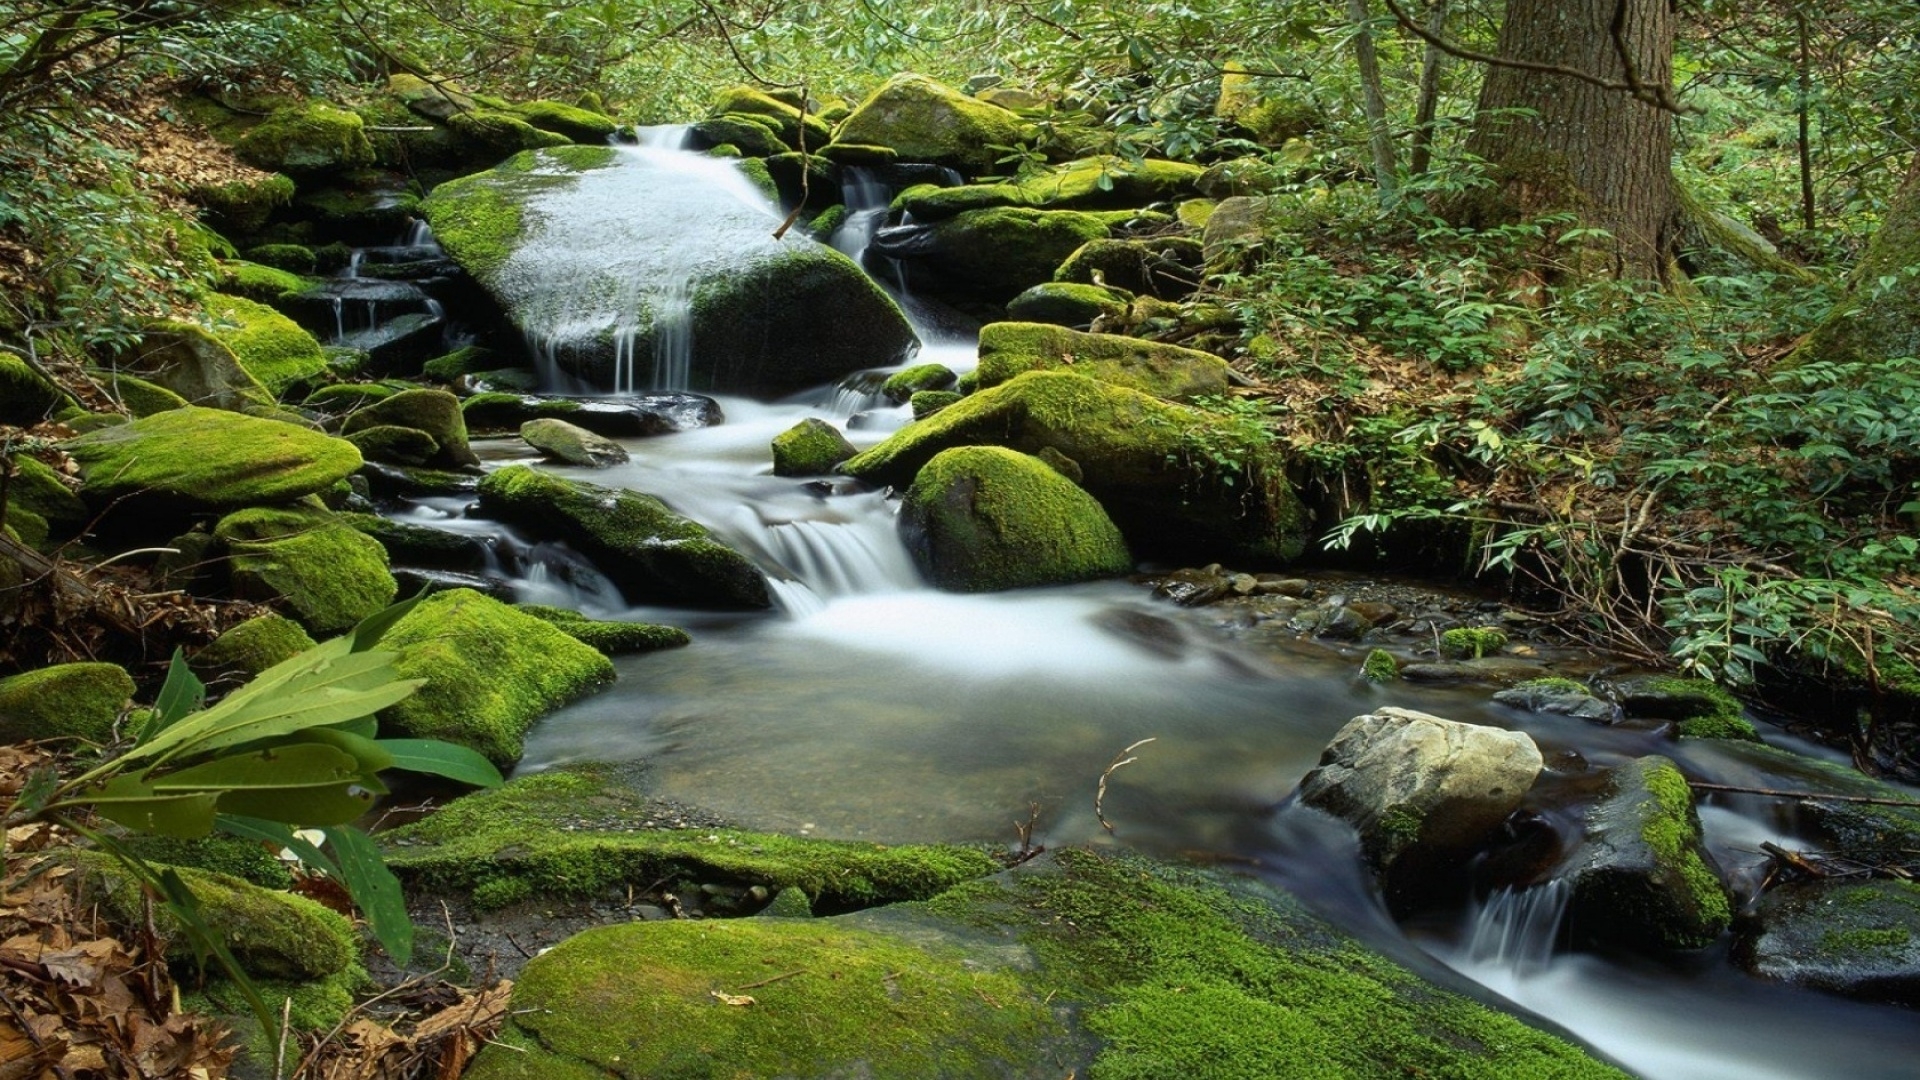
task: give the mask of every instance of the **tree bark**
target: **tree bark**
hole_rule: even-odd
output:
[[[1463,225],[1497,225],[1556,212],[1572,212],[1581,227],[1605,230],[1609,237],[1572,246],[1579,260],[1569,269],[1582,276],[1599,270],[1623,277],[1665,280],[1678,204],[1671,168],[1670,112],[1650,102],[1665,99],[1670,90],[1675,23],[1668,0],[1511,0],[1496,52],[1503,58],[1574,69],[1607,81],[1630,84],[1634,91],[1610,89],[1565,75],[1498,65],[1488,71],[1466,150],[1488,162],[1493,187],[1462,199],[1454,215]]]
[[[1368,122],[1369,142],[1376,182],[1383,203],[1391,203],[1395,191],[1397,166],[1387,119],[1383,83],[1371,30],[1371,17],[1368,0],[1347,0],[1348,16],[1354,27],[1353,46],[1363,88],[1363,107]]]
[[[1920,355],[1920,289],[1911,275],[1920,274],[1920,155],[1916,155],[1864,255],[1852,274],[1851,291],[1795,351],[1794,360],[1816,359],[1840,362]]]

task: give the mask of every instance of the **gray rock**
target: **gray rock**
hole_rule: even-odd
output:
[[[1703,843],[1693,797],[1684,777],[1670,760],[1656,755],[1640,758],[1610,771],[1608,791],[1588,814],[1584,841],[1569,856],[1565,865],[1574,890],[1568,915],[1577,932],[1593,941],[1648,950],[1679,950],[1705,947],[1728,927],[1731,915],[1728,893]]]
[[[1782,885],[1765,893],[1751,915],[1743,917],[1743,934],[1735,949],[1735,959],[1747,970],[1759,976],[1861,998],[1910,1004],[1920,1003],[1920,883],[1880,878],[1866,881],[1813,881]]]
[[[520,427],[520,437],[530,445],[551,457],[570,464],[594,468],[606,468],[629,461],[628,451],[612,440],[560,419],[543,418],[529,421]]]

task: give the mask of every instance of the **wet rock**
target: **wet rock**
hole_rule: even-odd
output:
[[[1483,844],[1518,805],[1543,768],[1543,758],[1531,738],[1524,733],[1461,723],[1406,709],[1387,707],[1355,718],[1340,730],[1300,785],[1300,801],[1351,823],[1360,833],[1362,850],[1392,895],[1405,895],[1423,886],[1435,870],[1457,862]]]
[[[720,424],[725,419],[720,406],[711,398],[699,394],[665,393],[606,399],[560,397],[501,392],[483,392],[466,399],[461,408],[470,429],[485,432],[517,431],[527,422],[538,419],[558,419],[597,434],[613,438],[640,437],[672,433]]]
[[[1357,640],[1373,628],[1374,622],[1353,605],[1341,605],[1321,612],[1315,628],[1319,635],[1337,640]]]
[[[382,498],[468,494],[477,490],[479,479],[476,475],[366,461],[358,474],[366,479],[373,494]]]
[[[1858,998],[1907,1004],[1920,1003],[1920,884],[1903,880],[1881,879],[1862,881],[1812,881],[1782,885],[1766,892],[1750,915],[1743,916],[1741,937],[1734,950],[1735,960],[1754,975]]]
[[[442,468],[461,468],[478,467],[479,461],[468,445],[467,431],[460,400],[447,391],[435,389],[417,389],[404,391],[372,403],[350,415],[342,427],[343,434],[350,435],[380,426],[397,426],[425,432],[439,447],[438,452],[425,463]]]
[[[841,431],[825,420],[809,417],[774,438],[772,442],[773,474],[782,477],[818,476],[830,473],[842,462],[852,457],[857,451]]]
[[[1711,682],[1701,679],[1657,677],[1632,680],[1620,686],[1621,709],[1628,718],[1676,721],[1676,733],[1683,736],[1759,741],[1758,733],[1744,716],[1740,703],[1726,690]]]
[[[437,593],[459,590],[471,591],[503,603],[513,604],[518,596],[512,583],[502,578],[480,574],[423,567],[395,567],[392,572],[402,595],[412,596],[422,592]]]
[[[529,421],[521,426],[520,435],[523,440],[549,457],[569,464],[593,468],[607,468],[629,461],[628,451],[614,441],[563,420],[543,418]]]
[[[1597,722],[1611,722],[1616,711],[1612,704],[1592,695],[1584,685],[1567,679],[1546,678],[1531,680],[1493,694],[1493,701],[1507,706],[1532,712],[1566,715]]]
[[[1144,612],[1122,609],[1107,609],[1095,616],[1094,621],[1101,629],[1142,648],[1154,655],[1168,659],[1178,659],[1189,651],[1188,644],[1179,624],[1170,619]]]
[[[1418,663],[1403,665],[1401,675],[1409,681],[1441,684],[1471,682],[1506,683],[1521,681],[1539,676],[1547,669],[1540,662],[1517,658],[1501,657],[1485,657],[1474,660]]]
[[[488,543],[480,537],[367,513],[338,514],[340,521],[380,542],[394,561],[416,567],[471,571],[483,568],[488,563]]]
[[[1304,579],[1286,578],[1271,574],[1256,575],[1257,588],[1256,593],[1263,595],[1273,595],[1300,598],[1310,597],[1314,591],[1312,583]]]
[[[1201,607],[1224,598],[1231,592],[1231,582],[1222,576],[1202,570],[1189,569],[1176,571],[1161,578],[1155,585],[1154,595],[1171,601],[1182,607]]]
[[[1665,757],[1647,756],[1610,770],[1607,791],[1588,813],[1585,838],[1568,858],[1566,875],[1574,888],[1568,916],[1579,934],[1592,941],[1647,950],[1681,950],[1705,947],[1727,929],[1731,916],[1728,893],[1702,841],[1694,800],[1682,773]]]

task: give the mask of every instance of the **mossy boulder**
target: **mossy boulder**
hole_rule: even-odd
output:
[[[613,440],[563,420],[548,418],[540,418],[521,424],[519,434],[524,441],[550,458],[569,464],[592,468],[606,468],[627,462],[630,458],[625,448]]]
[[[0,469],[8,474],[6,511],[9,522],[23,511],[41,518],[59,538],[69,537],[84,525],[90,515],[85,504],[52,468],[27,454],[13,454],[0,459]]]
[[[975,375],[976,390],[997,386],[1027,372],[1071,368],[1073,373],[1173,401],[1189,401],[1198,397],[1225,394],[1229,386],[1227,362],[1216,356],[1197,350],[1118,335],[1089,333],[1043,323],[1005,322],[985,325],[979,333],[979,363]]]
[[[629,654],[685,646],[693,640],[687,632],[677,627],[644,623],[593,619],[569,609],[544,605],[520,604],[518,610],[550,623],[565,633],[609,656]]]
[[[1133,297],[1125,291],[1095,285],[1066,282],[1044,282],[1027,289],[1006,304],[1007,316],[1016,322],[1041,323],[1084,329],[1101,320],[1117,320],[1127,315]]]
[[[291,177],[275,172],[263,172],[222,181],[197,184],[188,189],[187,198],[206,212],[207,223],[227,237],[243,237],[258,233],[267,223],[274,211],[289,204],[297,188]]]
[[[81,466],[85,482],[80,494],[91,506],[104,507],[123,499],[122,507],[134,511],[203,512],[288,502],[328,490],[361,467],[361,454],[350,444],[304,427],[191,405],[86,434],[61,445]]]
[[[404,677],[425,679],[418,693],[381,713],[383,727],[408,736],[441,739],[470,747],[505,769],[521,757],[524,734],[539,717],[612,679],[612,664],[604,655],[541,620],[468,588],[434,593],[407,614],[383,638],[382,647],[396,651],[395,669]]]
[[[424,78],[414,73],[400,72],[389,76],[387,90],[411,111],[428,119],[445,122],[458,113],[480,107],[475,98],[463,90],[456,81],[442,77]]]
[[[1141,239],[1093,239],[1066,256],[1052,275],[1056,282],[1095,285],[1165,300],[1182,300],[1195,292],[1205,276],[1205,252],[1200,242],[1187,237],[1166,236]]]
[[[215,833],[209,836],[187,839],[149,834],[133,834],[120,839],[123,846],[149,862],[210,872],[236,878],[266,889],[287,890],[295,881],[287,863],[258,841]]]
[[[502,787],[466,795],[426,819],[380,835],[391,866],[404,880],[427,888],[465,892],[498,881],[524,881],[531,896],[590,898],[660,882],[724,883],[802,889],[820,910],[843,910],[931,896],[958,883],[992,873],[998,866],[983,848],[807,840],[728,829],[658,829],[645,826],[651,814],[628,778],[607,767],[586,767],[517,777]]]
[[[486,566],[490,551],[487,541],[473,534],[434,528],[376,514],[360,513],[342,513],[337,516],[348,525],[380,542],[395,563],[407,566],[469,571],[478,571]]]
[[[1156,159],[1133,160],[1109,156],[1082,159],[1054,166],[1017,182],[939,188],[927,186],[911,189],[895,200],[894,207],[924,221],[947,217],[966,211],[998,207],[1026,207],[1040,209],[1115,209],[1139,207],[1195,194],[1195,185],[1205,170],[1201,166]]]
[[[213,294],[203,301],[213,336],[232,351],[238,362],[276,398],[325,375],[329,371],[325,355],[315,338],[288,317],[265,305],[242,297]]]
[[[962,399],[963,395],[955,391],[930,390],[917,392],[908,400],[914,420],[923,419]]]
[[[1220,92],[1213,109],[1216,117],[1236,124],[1256,141],[1263,145],[1276,148],[1319,127],[1326,119],[1312,103],[1290,95],[1300,84],[1270,77],[1251,74],[1239,62],[1229,62],[1220,82]]]
[[[955,385],[956,377],[952,370],[941,364],[929,363],[909,367],[888,377],[882,385],[882,392],[888,400],[898,404],[909,400],[917,393],[924,391],[950,389]]]
[[[244,598],[281,603],[304,627],[321,636],[342,632],[392,603],[398,591],[384,547],[326,510],[258,508],[239,511],[220,520],[213,535],[226,546],[234,592]]]
[[[316,642],[298,622],[281,615],[269,613],[246,621],[231,628],[193,655],[193,666],[204,675],[229,671],[255,675],[314,646]]]
[[[282,302],[310,287],[311,282],[297,273],[253,262],[241,260],[223,260],[215,267],[215,283],[223,294],[267,304]]]
[[[301,406],[305,409],[327,414],[344,414],[353,412],[390,397],[398,392],[392,387],[377,383],[340,383],[318,388],[305,399]]]
[[[737,156],[760,159],[787,152],[789,147],[772,124],[762,117],[743,115],[722,115],[706,118],[693,125],[690,132],[695,145],[708,149],[731,147]]]
[[[862,101],[837,129],[833,140],[837,143],[886,147],[895,151],[901,160],[943,165],[973,176],[992,170],[1006,148],[1024,142],[1025,126],[1015,113],[975,98],[922,75],[903,74],[893,77]]]
[[[377,425],[359,430],[343,437],[359,449],[366,460],[408,466],[424,466],[437,457],[440,450],[438,442],[426,432],[413,428],[394,425]]]
[[[711,537],[705,528],[677,514],[653,496],[563,479],[518,464],[489,474],[480,484],[480,512],[563,539],[589,557],[634,602],[676,601],[723,607],[764,608],[771,604],[764,575],[750,560]]]
[[[1670,760],[1656,755],[1637,759],[1610,770],[1606,792],[1589,812],[1583,843],[1567,857],[1565,874],[1573,885],[1568,919],[1584,939],[1625,947],[1657,951],[1699,949],[1710,944],[1731,924],[1730,896],[1703,844],[1693,796],[1684,776]]]
[[[247,261],[252,264],[294,275],[304,283],[306,276],[314,275],[317,268],[316,255],[312,248],[300,244],[283,243],[279,244],[264,244],[247,249],[244,253]]]
[[[939,451],[965,445],[999,445],[1037,456],[1050,447],[1081,466],[1085,488],[1109,512],[1136,556],[1215,560],[1225,555],[1280,562],[1296,558],[1305,546],[1306,513],[1286,479],[1285,458],[1272,444],[1205,412],[1065,371],[1034,371],[970,395],[895,433],[882,443],[844,463],[841,470],[865,480],[905,487]]]
[[[774,438],[771,445],[774,475],[785,477],[821,476],[830,473],[841,463],[854,456],[858,452],[838,427],[822,419],[810,417],[801,421]]]
[[[49,382],[28,366],[26,362],[9,352],[0,351],[0,423],[30,427],[50,418],[69,405],[67,399]]]
[[[489,109],[476,109],[471,111],[457,113],[446,120],[446,127],[461,141],[463,156],[476,161],[499,160],[526,151],[572,144],[574,140],[567,135],[540,129],[514,113]]]
[[[136,689],[127,671],[111,663],[83,662],[57,665],[0,679],[0,741],[10,742],[73,737],[102,745],[111,740],[114,726]]]
[[[168,319],[149,325],[140,345],[116,359],[117,368],[150,381],[191,404],[235,411],[272,405],[275,395],[243,365],[231,346],[200,324]]]
[[[349,416],[342,428],[342,433],[349,435],[382,426],[410,428],[426,433],[438,447],[437,453],[424,464],[445,468],[477,467],[479,462],[469,446],[461,400],[445,390],[423,388],[398,392],[366,406]]]
[[[1896,879],[1846,881],[1809,881],[1785,884],[1766,891],[1752,911],[1741,918],[1741,935],[1733,955],[1745,970],[1762,977],[1860,998],[1911,1005],[1920,1002],[1920,884]]]
[[[1001,304],[1032,286],[1051,280],[1060,263],[1089,241],[1109,237],[1109,221],[1095,214],[1079,211],[998,208],[969,211],[937,222],[889,227],[874,236],[871,252],[905,262],[916,285]]]
[[[1431,983],[1353,941],[1287,896],[1248,880],[1069,848],[1004,874],[961,885],[930,901],[827,918],[629,924],[585,933],[529,964],[515,990],[517,1010],[498,1047],[482,1052],[474,1077],[732,1075],[802,1077],[973,1078],[1088,1076],[1138,1080],[1184,1077],[1266,1080],[1400,1075],[1625,1079],[1564,1040]],[[716,1004],[716,994],[752,996],[752,1005]]]
[[[1620,688],[1619,703],[1625,716],[1632,719],[1653,719],[1674,721],[1676,735],[1687,737],[1759,741],[1759,734],[1745,717],[1741,704],[1730,692],[1708,680],[1693,678],[1657,677],[1630,681]]]
[[[139,418],[174,409],[182,408],[189,404],[184,397],[156,383],[120,372],[108,372],[99,374],[100,380],[128,411],[131,416]]]
[[[483,347],[469,345],[423,362],[421,372],[428,378],[451,383],[463,376],[480,374],[498,367],[502,359],[491,350]]]
[[[292,174],[297,177],[342,172],[373,164],[373,151],[365,133],[363,120],[357,114],[325,103],[309,102],[276,109],[238,140],[234,148],[240,159],[262,170]]]
[[[449,181],[434,188],[420,208],[446,251],[483,285],[495,279],[518,243],[523,239],[527,225],[523,204],[543,194],[569,187],[583,171],[611,166],[616,151],[605,147],[575,147],[517,154],[487,171]]]
[[[922,573],[944,590],[975,592],[1068,583],[1130,573],[1134,562],[1120,531],[1093,497],[1037,458],[1000,447],[959,447],[939,453],[920,470],[904,499],[899,522],[909,550]]]
[[[1505,648],[1509,639],[1505,631],[1497,627],[1455,627],[1442,633],[1439,640],[1439,648],[1442,656],[1450,659],[1469,660],[1495,655]]]
[[[794,103],[753,87],[735,86],[723,90],[716,96],[712,111],[715,115],[742,114],[760,118],[773,124],[778,135],[785,144],[797,150],[803,143],[810,152],[819,150],[832,140],[834,130],[826,121],[803,110]]]
[[[513,106],[511,113],[538,129],[559,134],[576,143],[587,145],[600,145],[606,143],[619,129],[618,123],[610,117],[578,106],[552,100],[537,100]]]

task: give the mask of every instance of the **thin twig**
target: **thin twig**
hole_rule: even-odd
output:
[[[759,988],[793,977],[807,973],[807,969],[797,969],[738,987],[737,990],[742,991]]]
[[[1689,786],[1698,790],[1731,793],[1759,795],[1768,797],[1915,808],[1920,808],[1920,800],[1848,795],[1817,792],[1794,791],[1716,784],[1689,780]]]
[[[1097,787],[1095,806],[1096,818],[1109,835],[1114,834],[1114,828],[1103,814],[1103,804],[1107,789],[1108,781],[1115,771],[1138,760],[1136,756],[1130,756],[1134,750],[1148,743],[1156,741],[1157,737],[1149,737],[1137,741],[1124,748],[1106,768],[1101,775]]]

